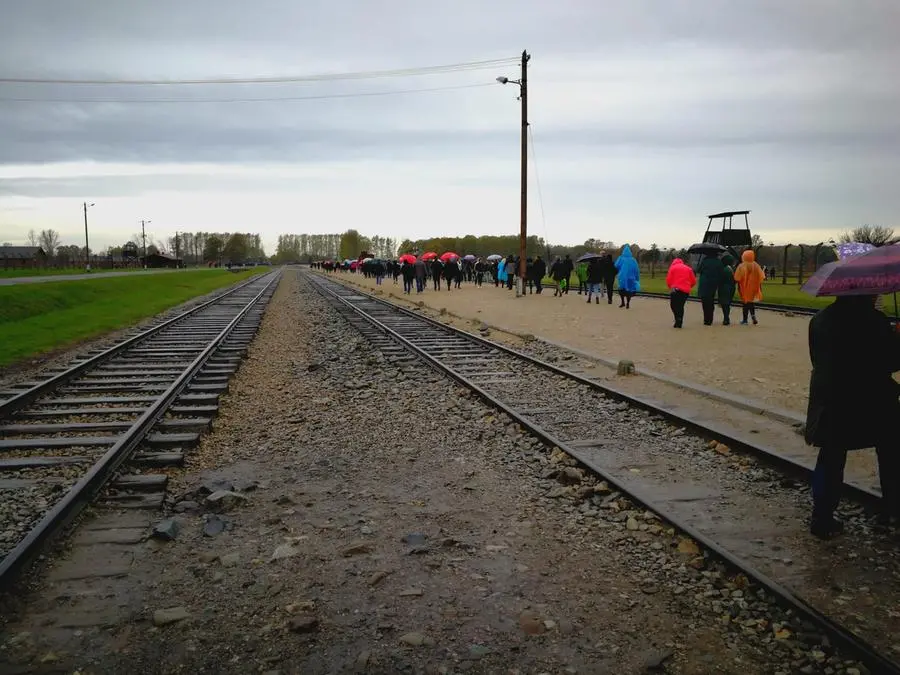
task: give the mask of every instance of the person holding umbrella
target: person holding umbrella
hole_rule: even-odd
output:
[[[443,262],[438,258],[436,257],[432,259],[431,266],[431,274],[433,282],[433,287],[435,291],[441,291],[441,280],[443,273]]]
[[[725,267],[718,255],[704,255],[699,267],[699,279],[698,294],[701,300],[704,325],[709,326],[713,324],[716,298],[725,271]]]
[[[613,301],[614,284],[616,275],[616,270],[612,255],[607,250],[603,255],[600,263],[605,291],[607,296],[608,304],[612,305]]]

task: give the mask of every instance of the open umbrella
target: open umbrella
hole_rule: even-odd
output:
[[[839,259],[844,259],[853,257],[864,254],[876,248],[873,244],[857,242],[848,242],[835,245],[835,249],[838,255]]]
[[[411,254],[404,254],[399,257],[399,261],[402,263],[413,264],[416,262],[416,257]]]
[[[806,293],[817,296],[878,295],[900,292],[900,245],[892,245],[873,249],[861,254],[824,265],[811,276],[801,289]]]
[[[466,261],[472,261],[476,260],[476,256],[471,254],[466,254],[468,255],[463,256],[463,260]]]
[[[597,258],[601,258],[602,254],[592,253],[589,252],[584,254],[577,259],[576,258],[576,262],[582,262]]]
[[[364,263],[372,262],[374,260],[372,257],[368,257],[366,258],[365,258],[361,261]]]
[[[427,252],[421,255],[421,259],[424,261],[429,261],[434,259],[438,257],[438,255],[434,252]]]
[[[457,253],[451,252],[446,252],[440,256],[440,260],[444,262],[446,262],[452,259],[458,258],[459,257]]]
[[[499,260],[503,258],[504,257],[498,254],[493,254],[488,256],[487,255],[487,260],[490,261],[494,261]]]
[[[728,248],[720,244],[714,243],[699,243],[691,245],[688,249],[688,253],[692,254],[713,255],[717,255],[728,252]]]

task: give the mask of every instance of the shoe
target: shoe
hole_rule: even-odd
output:
[[[748,325],[748,322],[746,320],[742,320],[740,323],[740,325],[744,325],[744,326]]]
[[[590,304],[591,300],[591,299],[589,296],[586,302],[588,303],[586,304]]]
[[[752,317],[752,321],[753,325],[758,325],[758,321],[756,317],[754,317],[756,316]]]
[[[681,329],[683,324],[676,322],[673,327],[679,329]]]
[[[825,540],[831,539],[843,533],[844,529],[844,525],[841,521],[832,517],[828,519],[822,519],[812,518],[810,526],[810,533],[819,538]]]
[[[704,325],[707,326],[711,326],[712,324],[712,322],[705,322],[704,320]]]
[[[610,300],[608,300],[608,304],[611,305],[613,304],[613,302],[610,298]]]
[[[599,297],[597,298],[595,298],[595,303],[599,305],[600,304],[600,300]]]
[[[624,308],[625,306],[625,304],[623,303],[619,305],[619,308]]]
[[[724,320],[722,324],[724,326],[728,326],[730,325],[730,321],[728,320]]]

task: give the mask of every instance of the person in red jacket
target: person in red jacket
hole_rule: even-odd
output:
[[[678,257],[673,262],[668,271],[666,279],[667,286],[670,290],[670,305],[675,319],[674,328],[682,328],[684,315],[684,308],[691,291],[696,284],[696,277],[693,270]]]

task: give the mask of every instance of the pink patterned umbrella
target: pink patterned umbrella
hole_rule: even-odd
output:
[[[876,248],[873,244],[857,242],[846,242],[835,245],[835,248],[838,254],[839,259],[844,259],[864,254]]]
[[[800,289],[809,294],[817,296],[870,295],[882,295],[900,291],[900,244],[871,249],[867,252],[824,265]]]

